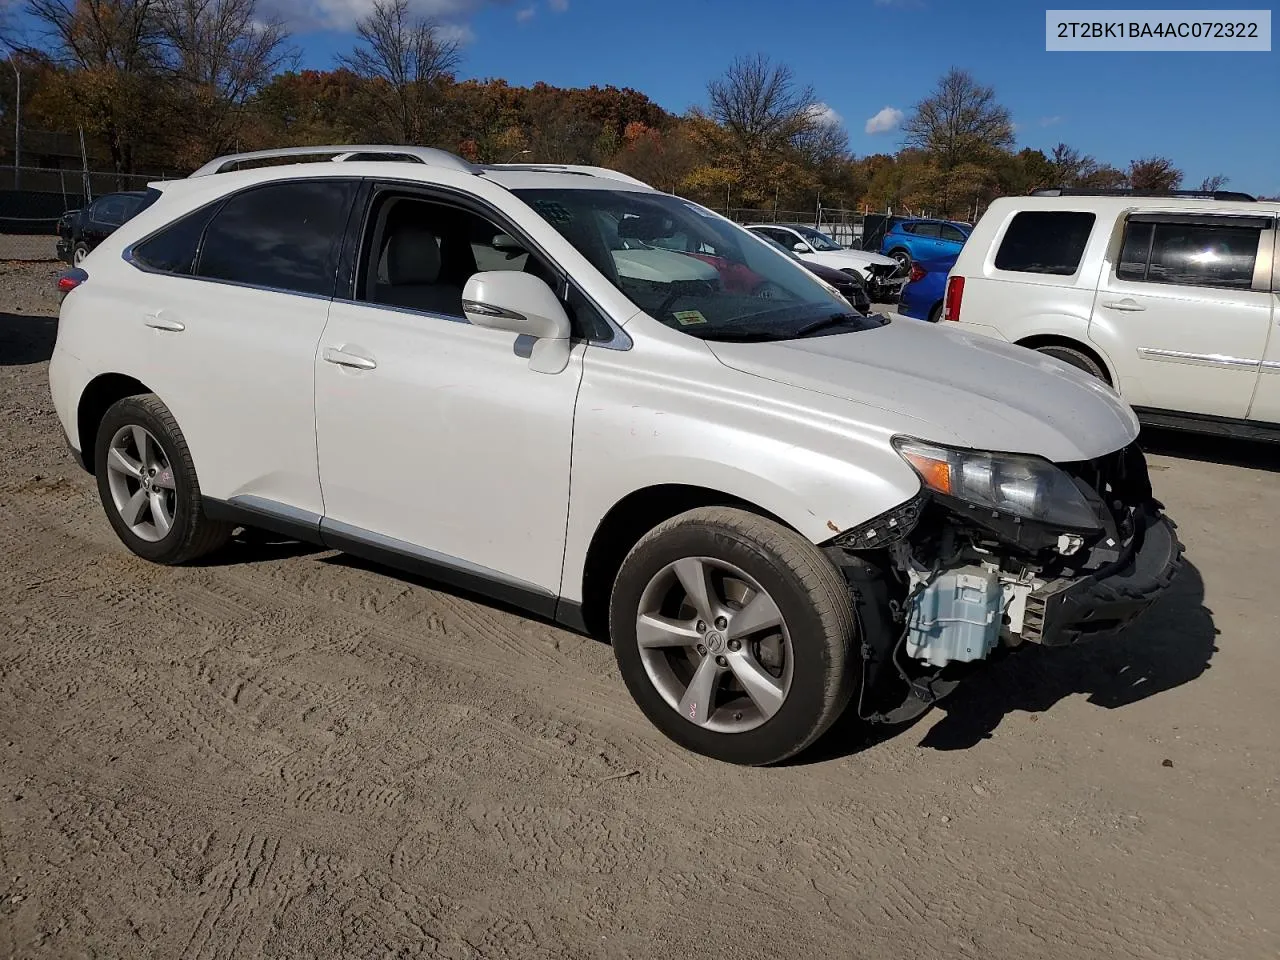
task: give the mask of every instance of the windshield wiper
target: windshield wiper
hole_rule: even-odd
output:
[[[837,313],[803,326],[788,337],[788,339],[799,338],[806,336],[826,328],[865,319],[859,315],[857,316],[846,313]]]

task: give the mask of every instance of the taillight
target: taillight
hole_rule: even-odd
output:
[[[922,280],[926,275],[926,271],[917,264],[913,263],[910,272],[909,281],[913,283]]]
[[[57,287],[60,293],[64,295],[70,292],[86,281],[89,278],[87,272],[80,268],[73,268],[60,275],[57,281]]]
[[[964,276],[951,276],[948,281],[945,298],[944,319],[948,321],[959,321],[960,313],[964,287]]]

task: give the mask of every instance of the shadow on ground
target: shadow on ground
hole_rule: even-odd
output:
[[[55,343],[57,328],[57,318],[0,313],[0,366],[13,366],[34,364],[49,360]]]
[[[1045,711],[1067,696],[1084,693],[1091,704],[1113,710],[1162,693],[1198,678],[1209,666],[1217,633],[1210,610],[1203,606],[1204,587],[1200,572],[1188,562],[1163,598],[1115,639],[1065,648],[1028,647],[972,677],[939,706],[944,715],[926,733],[919,745],[942,750],[965,749],[990,736],[1005,716],[1016,711],[1035,713]]]
[[[910,736],[913,727],[929,727],[918,745],[938,750],[962,750],[989,738],[1007,716],[1016,712],[1043,713],[1068,696],[1084,693],[1092,705],[1114,710],[1162,693],[1198,678],[1209,666],[1218,632],[1209,609],[1203,606],[1204,586],[1200,572],[1188,561],[1163,597],[1115,639],[1059,649],[1028,645],[1006,657],[978,668],[954,693],[911,725],[867,728],[850,710],[816,746],[798,758],[801,763],[838,759],[890,738]]]
[[[1280,472],[1280,442],[1271,442],[1202,435],[1182,431],[1164,430],[1144,427],[1138,440],[1146,453],[1169,457],[1215,463],[1246,468]]]

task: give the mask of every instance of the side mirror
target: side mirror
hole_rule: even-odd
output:
[[[797,241],[792,248],[794,252],[801,253],[809,252],[809,248],[808,244],[802,241]]]
[[[496,250],[513,254],[517,254],[526,252],[524,247],[514,238],[504,233],[495,235],[492,241],[492,247]]]
[[[544,373],[559,373],[567,366],[570,352],[570,321],[563,306],[545,281],[530,274],[512,271],[486,271],[473,274],[465,284],[462,297],[463,311],[468,321],[476,326],[505,331],[535,339],[529,362],[530,369]]]

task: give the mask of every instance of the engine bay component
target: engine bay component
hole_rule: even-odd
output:
[[[972,566],[947,571],[935,577],[916,593],[909,609],[905,647],[909,656],[942,668],[952,661],[968,662],[984,659],[999,642],[1002,624],[1003,590],[998,573],[978,566]]]

